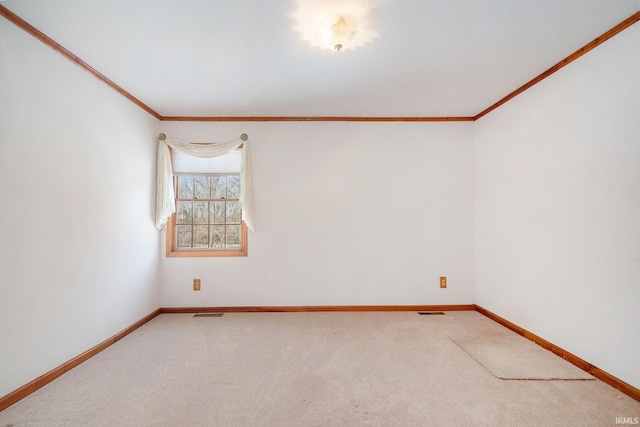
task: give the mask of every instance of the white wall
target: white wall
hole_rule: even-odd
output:
[[[640,342],[637,329],[640,324],[640,75],[640,24],[636,24],[477,122],[476,129],[476,303],[537,334],[631,384],[640,388]]]
[[[159,306],[159,239],[152,220],[154,179],[155,143],[159,122],[87,73],[7,21],[0,19],[0,357],[0,397],[10,392],[85,351],[147,315]]]
[[[453,304],[474,302],[473,195],[473,123],[336,123],[255,123],[162,123],[162,131],[171,137],[187,141],[227,141],[246,131],[251,139],[256,205],[257,231],[249,234],[249,256],[229,258],[163,258],[161,262],[162,289],[161,305],[166,306]],[[449,289],[439,289],[438,278],[441,274],[449,277]],[[192,278],[202,278],[202,292],[192,292]]]

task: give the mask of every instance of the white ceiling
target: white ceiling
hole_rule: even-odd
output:
[[[163,116],[351,116],[388,117],[473,116],[638,11],[640,0],[362,0],[358,1],[375,8],[370,11],[366,24],[380,36],[357,49],[335,52],[312,46],[295,29],[292,14],[302,6],[322,0],[4,0],[3,5],[56,41]],[[1,19],[0,25],[13,25]],[[326,0],[336,5],[341,0]]]

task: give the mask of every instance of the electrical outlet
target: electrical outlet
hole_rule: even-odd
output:
[[[440,279],[440,288],[446,288],[447,286],[447,280],[446,276],[441,276]]]
[[[196,291],[200,291],[201,287],[201,280],[199,279],[193,279],[193,290]]]

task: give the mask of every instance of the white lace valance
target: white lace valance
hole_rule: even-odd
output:
[[[242,153],[240,202],[242,210],[242,219],[251,231],[255,231],[253,195],[250,159],[249,142],[245,135],[229,142],[221,143],[189,143],[167,138],[164,134],[160,134],[158,146],[157,161],[156,202],[156,228],[160,230],[165,228],[169,217],[175,212],[175,196],[173,184],[173,170],[169,150],[169,146],[173,149],[192,156],[201,157],[218,157],[229,153],[243,145]]]

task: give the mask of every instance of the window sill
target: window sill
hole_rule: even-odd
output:
[[[247,250],[207,250],[209,249],[197,250],[189,249],[187,250],[175,250],[167,251],[166,257],[222,257],[247,256]]]

